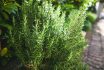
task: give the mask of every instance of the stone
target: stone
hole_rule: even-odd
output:
[[[94,68],[89,70],[104,70],[104,19],[102,19],[100,20],[93,25],[92,34],[91,39],[89,39],[90,41],[88,45],[88,48],[85,49],[87,49],[84,54],[84,61],[91,67],[89,68]]]

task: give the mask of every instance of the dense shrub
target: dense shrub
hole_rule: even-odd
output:
[[[59,7],[55,9],[52,5],[51,3],[45,2],[41,3],[38,1],[34,1],[34,3],[32,0],[28,1],[25,1],[22,6],[22,15],[20,15],[18,14],[20,18],[19,18],[17,22],[17,18],[14,17],[13,20],[13,30],[10,31],[9,40],[8,42],[10,47],[14,49],[13,55],[14,53],[25,67],[30,68],[31,68],[34,70],[77,70],[82,70],[84,69],[81,59],[80,61],[81,56],[82,55],[80,55],[85,44],[84,40],[81,34],[81,30],[86,16],[85,13],[85,11],[83,7],[80,8],[80,10],[74,10],[70,12],[69,18],[65,18],[65,13],[63,12],[61,12],[61,8]],[[18,23],[19,22],[21,23]]]
[[[86,69],[86,67],[82,62],[81,55],[84,45],[85,47],[85,43],[84,39],[81,34],[83,24],[85,20],[86,16],[86,11],[88,8],[88,7],[94,0],[70,0],[51,0],[15,0],[1,0],[0,3],[0,36],[0,42],[3,38],[2,46],[0,46],[0,69],[3,68],[3,67],[5,68],[1,70],[10,70],[12,69],[17,70],[15,69],[22,66],[23,69],[20,70],[31,70],[29,69],[38,70],[81,70]],[[75,4],[78,3],[78,5]],[[16,3],[18,2],[19,4]],[[7,67],[6,65],[7,63]]]

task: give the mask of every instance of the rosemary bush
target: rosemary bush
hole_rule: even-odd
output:
[[[61,12],[61,8],[59,7],[55,9],[52,5],[51,3],[45,2],[40,3],[40,1],[31,0],[29,1],[25,1],[22,6],[22,15],[19,15],[20,18],[17,22],[17,20],[14,16],[13,21],[13,29],[14,30],[10,31],[9,41],[9,46],[14,49],[15,52],[14,53],[22,63],[25,66],[34,70],[83,70],[84,68],[81,59],[81,55],[80,57],[83,48],[85,45],[84,39],[83,38],[81,34],[83,23],[86,17],[85,12],[86,11],[81,8],[80,10],[74,10],[70,12],[69,18],[65,18],[65,13],[63,12]],[[19,24],[16,23],[20,22],[19,23]]]

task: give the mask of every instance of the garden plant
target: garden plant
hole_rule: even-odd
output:
[[[82,54],[83,50],[86,45],[84,37],[82,35],[82,28],[86,19],[87,15],[86,14],[88,7],[91,6],[94,1],[95,0],[87,0],[83,1],[83,0],[68,1],[66,0],[66,3],[65,1],[49,0],[24,0],[19,2],[19,0],[15,1],[16,0],[1,0],[4,2],[0,2],[0,7],[2,7],[2,9],[0,9],[0,15],[2,15],[2,17],[0,16],[0,26],[0,30],[2,31],[1,35],[6,38],[6,42],[4,41],[3,40],[5,47],[4,45],[3,49],[1,44],[0,55],[0,62],[1,67],[0,68],[7,66],[9,67],[8,64],[13,64],[14,61],[16,66],[17,67],[12,67],[7,69],[10,70],[87,70],[87,66],[83,63],[82,58]],[[66,11],[66,6],[70,8],[67,10]],[[74,5],[77,3],[75,2],[78,2],[78,6]],[[9,6],[7,6],[5,8],[5,4],[8,5],[9,2]],[[69,5],[68,3],[70,3],[70,7]],[[72,6],[73,4],[73,8]]]

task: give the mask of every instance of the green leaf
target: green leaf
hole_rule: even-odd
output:
[[[91,30],[92,26],[91,22],[88,20],[86,20],[83,27],[83,31],[87,31]]]
[[[3,55],[7,54],[8,49],[7,48],[3,48],[0,53],[1,56],[5,56]]]
[[[92,23],[94,23],[94,21],[95,21],[97,17],[96,14],[92,13],[93,12],[88,12],[87,16],[89,21]]]
[[[9,30],[13,29],[12,28],[12,26],[8,24],[0,24],[0,26],[7,28]]]
[[[12,30],[12,26],[10,25],[8,24],[10,23],[6,23],[2,20],[0,20],[0,26],[7,28],[8,30]]]
[[[9,15],[7,13],[3,12],[1,12],[5,20],[8,20],[9,19]]]
[[[15,12],[19,10],[18,9],[19,4],[15,3],[6,3],[3,8],[3,10],[7,12],[8,14],[15,13],[17,13]]]

